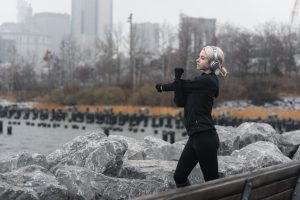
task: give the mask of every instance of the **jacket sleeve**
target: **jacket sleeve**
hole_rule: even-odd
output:
[[[164,92],[174,91],[174,82],[170,83],[164,84],[161,85],[162,89],[163,93]]]
[[[183,84],[183,88],[185,92],[189,93],[193,93],[194,92],[206,90],[209,85],[208,81],[207,81],[204,79],[200,80],[184,80]]]
[[[207,88],[210,83],[209,84],[209,80],[205,79],[191,80],[175,79],[175,81],[171,83],[163,84],[162,85],[162,91],[165,92],[171,91],[175,91],[175,82],[178,81],[177,87],[179,87],[185,91],[185,92],[190,93],[199,91],[204,90]],[[180,80],[180,85],[179,83]]]
[[[174,102],[177,106],[178,107],[184,107],[186,103],[186,95],[183,88],[184,81],[181,79],[175,79],[174,84]]]
[[[184,80],[183,85],[183,89],[186,94],[201,92],[210,92],[215,91],[214,94],[215,97],[217,97],[219,93],[219,88],[217,80],[215,82],[212,80],[208,78],[201,78],[203,79],[188,80]]]
[[[174,91],[174,103],[179,107],[184,107],[186,98],[183,88],[183,80],[181,79],[175,79],[174,83],[162,84],[162,91],[166,92],[170,91]]]

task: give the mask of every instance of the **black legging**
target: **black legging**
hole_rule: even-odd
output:
[[[190,136],[183,150],[177,165],[174,175],[174,179],[177,187],[181,187],[185,186],[190,185],[188,178],[189,175],[198,162],[199,162],[205,181],[213,180],[219,178],[218,171],[218,166],[217,153],[219,146],[219,138],[215,130],[210,131],[195,133]]]

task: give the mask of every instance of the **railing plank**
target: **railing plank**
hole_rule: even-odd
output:
[[[242,195],[241,194],[238,194],[234,195],[222,198],[218,199],[219,200],[240,200]]]
[[[253,180],[253,189],[276,182],[281,181],[293,177],[298,176],[300,168],[300,161],[293,161],[288,163],[283,164],[269,167],[254,171],[223,178],[212,181],[206,183],[198,184],[183,188],[174,189],[157,194],[153,195],[149,195],[138,198],[138,199],[143,200],[162,199],[183,200],[187,199],[191,200],[195,199],[208,200],[212,199],[212,200],[224,198],[236,195],[238,195],[242,192],[244,184],[246,179],[249,178]]]
[[[265,185],[282,180],[289,178],[289,177],[298,176],[298,175],[300,171],[300,162],[297,162],[296,165],[294,164],[290,166],[286,165],[282,166],[283,165],[277,165],[277,168],[264,168],[269,170],[263,172],[257,171],[251,175],[249,176],[252,177],[253,177],[253,187],[259,187]]]
[[[273,184],[266,185],[252,190],[251,195],[251,199],[256,200],[254,199],[259,199],[266,198],[270,196],[275,195],[278,193],[284,192],[291,189],[294,189],[297,179],[296,175],[295,177],[288,178],[288,179],[272,183]]]
[[[260,200],[291,200],[293,192],[293,189],[288,189],[290,190],[285,191],[269,197],[262,199]]]

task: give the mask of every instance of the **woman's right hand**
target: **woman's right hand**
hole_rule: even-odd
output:
[[[175,75],[175,79],[180,79],[183,73],[184,73],[184,69],[182,68],[176,68],[174,69]]]

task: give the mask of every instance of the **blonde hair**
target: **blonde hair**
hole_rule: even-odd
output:
[[[224,60],[224,53],[221,48],[214,46],[205,46],[202,50],[205,52],[209,63],[215,59],[214,50],[215,48],[217,55],[217,59],[220,64],[220,68],[217,69],[213,72],[217,75],[221,74],[224,78],[228,73],[227,69],[223,66]]]

